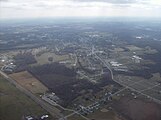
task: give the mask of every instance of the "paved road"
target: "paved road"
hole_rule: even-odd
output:
[[[103,58],[100,58],[95,52],[94,56],[95,55],[97,59],[98,59],[110,70],[111,74],[111,76],[113,80],[114,81],[119,84],[125,87],[125,88],[129,88],[129,89],[138,93],[142,95],[147,97],[148,98],[152,99],[154,101],[159,104],[161,104],[161,100],[157,99],[146,94],[141,91],[138,90],[133,88],[130,86],[124,84],[118,81],[113,78],[113,72],[110,67],[106,62],[101,59]],[[147,88],[150,89],[152,88]]]
[[[38,104],[44,109],[48,112],[55,118],[55,117],[59,118],[62,117],[61,114],[60,114],[58,109],[53,107],[45,102],[39,98],[37,97],[29,91],[24,88],[20,85],[14,80],[11,78],[6,74],[4,72],[0,71],[0,74],[11,83],[17,87],[15,88],[17,88],[22,92],[28,96]]]
[[[161,104],[161,100],[155,98],[148,95],[142,92],[148,90],[149,90],[153,88],[154,88],[154,86],[141,91],[135,89],[129,86],[123,84],[115,80],[114,81],[123,86],[130,89],[131,90],[136,92],[144,96],[146,96],[146,97],[151,99],[155,102],[159,104]],[[160,85],[161,84],[155,86],[155,87]]]
[[[113,72],[109,66],[111,65],[106,65],[108,64],[104,61],[103,61],[96,53],[94,54],[96,58],[100,60],[110,71],[111,72],[111,76],[112,80],[114,79],[113,74]]]

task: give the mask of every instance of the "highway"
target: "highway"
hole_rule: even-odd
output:
[[[108,64],[104,61],[103,61],[96,53],[94,54],[96,58],[100,60],[110,71],[111,72],[111,76],[112,80],[114,79],[113,74],[113,72],[109,66],[111,65],[106,65]]]
[[[16,86],[16,88],[20,90],[22,92],[28,96],[34,101],[38,104],[44,109],[48,112],[49,112],[51,116],[58,118],[62,117],[62,115],[60,114],[58,109],[53,107],[39,98],[37,97],[29,91],[24,88],[20,85],[14,80],[8,76],[8,75],[1,71],[0,70],[0,74],[7,80],[12,84]]]

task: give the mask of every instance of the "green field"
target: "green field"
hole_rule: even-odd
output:
[[[0,120],[22,120],[23,116],[29,115],[37,117],[46,113],[47,112],[43,109],[28,97],[21,92],[14,86],[11,84],[6,80],[0,76]]]
[[[51,62],[47,59],[50,57],[54,58],[53,59],[53,62],[57,62],[61,61],[70,60],[69,56],[67,55],[57,55],[54,53],[47,52],[40,55],[41,56],[37,56],[34,58],[38,61],[36,62],[41,65],[44,64],[50,63]]]

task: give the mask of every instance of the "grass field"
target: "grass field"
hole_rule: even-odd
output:
[[[161,99],[161,94],[159,92],[161,91],[161,87],[160,82],[161,82],[161,78],[159,73],[155,73],[157,74],[153,74],[153,77],[149,79],[145,79],[141,77],[133,76],[117,75],[114,76],[115,80],[119,81],[120,82],[125,85],[130,86],[134,89],[137,90],[141,91],[142,93],[146,93],[145,94],[155,98],[159,100]]]
[[[131,51],[138,51],[143,49],[138,47],[137,47],[133,45],[129,45],[125,47]]]
[[[24,71],[25,72],[14,73],[9,76],[12,78],[22,86],[28,90],[35,94],[42,94],[46,92],[47,90],[48,92],[48,88],[45,86],[38,80],[29,73],[30,72]]]
[[[45,64],[50,63],[48,60],[49,57],[53,57],[53,62],[57,62],[67,60],[69,60],[69,56],[67,55],[57,55],[54,53],[46,52],[48,53],[45,53],[40,56],[36,56],[35,58],[37,61],[37,63],[43,65],[41,64]]]
[[[8,81],[4,79],[0,76],[0,120],[21,120],[24,115],[40,116],[46,113],[48,113],[38,105],[28,97],[19,91],[15,86],[11,85]]]

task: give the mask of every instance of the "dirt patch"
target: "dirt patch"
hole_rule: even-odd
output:
[[[125,98],[121,98],[118,102],[114,104],[114,108],[120,113],[124,115],[126,117],[131,120],[160,120],[161,118],[161,107],[154,103],[150,102],[146,102],[142,100],[135,99],[131,99],[127,97],[123,97]]]
[[[40,93],[44,93],[49,90],[48,89],[48,88],[44,86],[41,82],[34,77],[28,72],[26,71],[22,71],[24,72],[15,73],[10,75],[11,79],[12,78],[21,85],[30,91],[35,94]]]
[[[100,110],[102,111],[100,112],[104,112],[104,113],[109,111],[109,110],[104,108]]]

